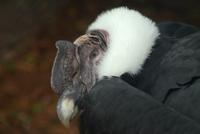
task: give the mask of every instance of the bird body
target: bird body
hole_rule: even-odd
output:
[[[199,113],[200,95],[199,89],[200,71],[200,33],[198,28],[182,24],[176,23],[156,24],[152,21],[138,12],[134,10],[123,7],[118,7],[102,13],[97,18],[88,28],[85,34],[76,39],[73,43],[66,41],[61,41],[57,42],[57,46],[58,50],[52,71],[52,87],[54,91],[60,95],[57,107],[57,111],[59,118],[64,125],[67,125],[72,118],[81,110],[81,132],[88,134],[109,134],[113,133],[118,134],[124,133],[125,134],[140,133],[144,134],[165,133],[166,127],[170,129],[170,134],[176,134],[180,132],[190,133],[189,130],[193,130],[191,134],[200,133],[199,124],[195,122],[200,121]],[[196,102],[191,106],[190,102]],[[180,124],[184,121],[186,125]],[[188,106],[189,110],[183,107]],[[112,76],[119,77],[113,79]],[[194,112],[196,107],[198,112]],[[165,107],[165,104],[170,107]]]
[[[185,24],[172,22],[166,22],[164,23],[159,23],[158,26],[161,34],[155,45],[151,54],[145,63],[140,73],[134,76],[130,76],[126,74],[121,77],[110,78],[106,78],[98,82],[85,100],[86,110],[82,113],[81,120],[81,134],[131,134],[135,133],[146,134],[160,134],[164,133],[173,134],[200,134],[200,75],[200,29],[196,27]]]

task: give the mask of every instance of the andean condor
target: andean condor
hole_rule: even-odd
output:
[[[77,109],[75,103],[76,98],[84,87],[86,90],[90,90],[97,80],[101,79],[104,76],[110,77],[111,76],[120,76],[124,73],[128,72],[132,74],[138,73],[141,69],[143,64],[151,52],[152,47],[155,43],[155,41],[159,34],[158,29],[153,21],[145,17],[135,10],[131,10],[125,7],[119,7],[121,8],[116,8],[109,11],[105,12],[98,16],[96,20],[90,25],[86,33],[75,40],[73,44],[69,42],[63,41],[59,41],[56,45],[58,49],[57,57],[56,57],[53,69],[52,78],[52,87],[57,93],[62,94],[60,100],[59,100],[57,109],[58,115],[63,124],[66,124],[72,116],[76,113]]]
[[[170,93],[178,91],[183,88],[189,87],[193,84],[199,82],[200,72],[200,47],[199,43],[200,37],[199,29],[188,25],[174,23],[172,24],[168,23],[156,25],[154,22],[134,10],[123,7],[119,7],[102,13],[97,18],[89,27],[86,33],[78,38],[73,43],[66,41],[59,41],[55,44],[58,50],[52,71],[51,84],[53,89],[60,97],[57,106],[57,110],[58,116],[62,123],[67,126],[69,122],[76,114],[82,110],[82,119],[81,124],[83,133],[93,134],[97,133],[112,133],[116,134],[125,133],[150,133],[162,133],[167,132],[166,127],[173,133],[186,132],[191,129],[195,132],[200,132],[199,124],[187,117],[195,114],[188,113],[188,110],[181,107],[184,99],[182,96],[189,93],[184,93],[179,96]],[[173,111],[172,108],[176,109],[180,112]],[[170,105],[170,108],[165,106],[164,104]],[[122,78],[111,78],[113,76]],[[123,82],[121,79],[125,80],[127,83]],[[156,115],[158,118],[151,117]],[[179,126],[175,126],[178,122]],[[200,87],[198,84],[196,88]],[[183,121],[185,125],[181,124]]]

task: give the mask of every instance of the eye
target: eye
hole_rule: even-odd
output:
[[[97,45],[101,43],[101,40],[96,36],[92,36],[90,37],[91,39],[91,43]]]
[[[92,41],[99,43],[100,42],[99,38],[95,37],[91,38],[94,40]]]
[[[99,53],[98,50],[93,50],[90,55],[91,60],[92,59],[96,57],[96,55],[97,57]]]

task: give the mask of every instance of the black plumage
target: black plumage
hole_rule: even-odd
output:
[[[117,78],[105,79],[96,84],[93,88],[90,93],[85,99],[82,104],[84,108],[81,118],[81,132],[84,134],[158,134],[166,133],[171,134],[200,134],[200,54],[200,32],[199,28],[181,23],[168,22],[158,24],[161,33],[160,37],[157,41],[150,56],[145,63],[141,72],[135,76],[131,76],[127,74],[122,75],[121,79]]]

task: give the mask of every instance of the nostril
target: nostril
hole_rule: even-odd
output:
[[[81,96],[78,96],[75,101],[75,105],[78,106],[80,105],[81,101]]]
[[[78,72],[76,71],[72,74],[72,78],[74,78]]]

